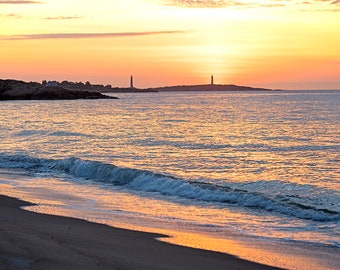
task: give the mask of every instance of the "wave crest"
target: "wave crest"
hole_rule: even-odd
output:
[[[128,189],[160,194],[165,195],[164,200],[168,196],[198,201],[202,201],[214,204],[232,204],[250,208],[257,208],[271,212],[274,212],[303,219],[309,219],[317,221],[340,221],[340,213],[334,208],[323,207],[322,209],[314,205],[294,201],[289,195],[283,196],[282,194],[276,195],[265,189],[261,193],[258,187],[271,185],[276,188],[283,188],[287,183],[269,181],[253,182],[247,189],[237,187],[216,185],[212,183],[185,180],[151,172],[146,170],[142,170],[118,167],[114,165],[96,161],[85,160],[74,157],[59,160],[49,159],[42,159],[21,155],[0,155],[0,167],[4,168],[23,169],[33,171],[34,173],[67,174],[75,178],[88,179],[92,181],[112,184],[113,185],[123,186]],[[305,189],[310,187],[299,185],[299,188],[304,187]]]

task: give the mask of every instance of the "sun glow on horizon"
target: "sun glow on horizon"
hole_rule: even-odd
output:
[[[2,27],[0,33],[0,52],[2,59],[0,73],[2,78],[15,78],[29,80],[56,79],[80,80],[125,87],[128,75],[135,74],[139,79],[139,87],[149,87],[173,84],[200,84],[209,81],[210,74],[214,74],[223,83],[229,83],[275,87],[290,85],[291,89],[300,88],[311,89],[314,83],[318,82],[317,88],[330,88],[340,88],[340,38],[338,30],[340,25],[340,4],[323,1],[312,1],[308,4],[303,2],[279,1],[240,1],[231,5],[229,1],[164,1],[142,0],[111,1],[105,0],[95,6],[92,1],[65,1],[48,0],[33,4],[8,4],[1,3],[0,20]]]

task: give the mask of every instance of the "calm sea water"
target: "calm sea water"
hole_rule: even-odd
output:
[[[118,94],[119,100],[37,101],[18,101],[0,102],[0,168],[3,175],[0,179],[1,192],[40,203],[33,210],[74,216],[100,222],[134,228],[155,228],[200,233],[210,235],[212,239],[222,239],[231,235],[270,242],[294,243],[332,250],[337,253],[340,247],[340,91],[306,92],[252,92],[241,93],[213,92],[125,94]],[[339,257],[333,257],[330,269],[335,265],[339,266]]]

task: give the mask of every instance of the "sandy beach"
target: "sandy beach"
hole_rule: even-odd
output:
[[[278,269],[273,267],[266,266],[242,260],[230,255],[202,250],[183,247],[160,242],[154,239],[162,235],[146,233],[114,228],[104,225],[92,223],[82,220],[63,217],[39,214],[23,210],[19,207],[30,204],[7,196],[0,196],[0,269],[7,269],[178,269]]]

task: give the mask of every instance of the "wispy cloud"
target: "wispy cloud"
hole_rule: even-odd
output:
[[[16,18],[14,19],[22,18],[22,16],[18,14],[11,13],[9,14],[0,14],[0,17],[11,18]]]
[[[55,17],[46,17],[43,19],[48,20],[70,20],[77,19],[81,19],[84,17],[80,16],[57,16]]]
[[[166,5],[173,6],[183,7],[196,8],[218,8],[230,6],[242,6],[246,4],[240,1],[236,1],[216,0],[162,0],[159,2],[161,2]]]
[[[32,40],[55,39],[74,39],[95,38],[112,38],[127,37],[140,36],[153,35],[172,34],[176,34],[185,33],[189,31],[151,31],[149,32],[129,32],[107,33],[58,33],[38,34],[16,35],[0,36],[0,40]]]
[[[311,0],[307,1],[299,0],[298,1],[294,0],[269,0],[265,2],[256,0],[239,0],[235,1],[223,0],[155,0],[164,5],[181,7],[186,8],[214,8],[237,7],[245,7],[249,8],[260,7],[269,7],[267,8],[290,6],[294,5],[297,6],[301,6],[312,5],[317,7],[322,5],[324,8],[328,6],[330,8],[336,6],[340,6],[340,0]]]
[[[303,1],[302,4],[312,4],[323,3],[327,5],[327,4],[334,5],[340,4],[340,0],[312,0],[308,1]]]
[[[36,1],[32,1],[24,0],[20,1],[16,0],[8,0],[6,1],[0,0],[0,4],[40,4],[44,2]]]

